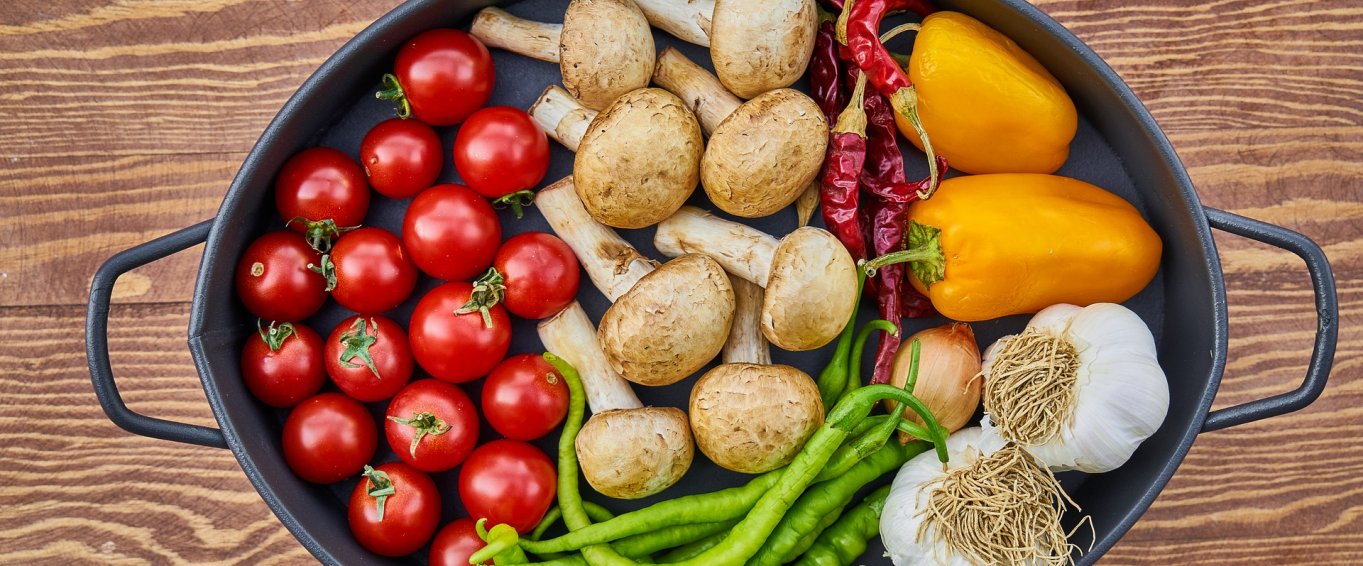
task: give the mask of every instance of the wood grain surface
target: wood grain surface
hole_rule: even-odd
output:
[[[394,0],[14,0],[0,3],[0,345],[0,564],[139,563],[308,563],[313,559],[272,516],[228,452],[145,439],[121,431],[105,419],[91,390],[83,352],[84,305],[91,273],[109,254],[210,217],[246,153],[280,105],[331,52],[395,4]],[[1320,400],[1301,412],[1202,436],[1156,504],[1103,562],[1109,564],[1363,564],[1363,243],[1363,5],[1349,0],[1160,0],[1133,4],[1116,0],[1042,0],[1037,4],[1091,45],[1130,84],[1170,137],[1206,204],[1298,230],[1323,245],[1335,268],[1341,303],[1339,348],[1329,386]],[[1216,406],[1225,406],[1289,390],[1304,373],[1315,326],[1310,288],[1301,261],[1288,253],[1218,233],[1231,315],[1230,358]],[[214,423],[183,341],[198,258],[197,249],[131,272],[118,284],[110,342],[121,389],[134,410],[185,422]]]

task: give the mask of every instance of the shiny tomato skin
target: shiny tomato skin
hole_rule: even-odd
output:
[[[494,260],[494,267],[504,276],[505,296],[502,303],[512,314],[529,319],[542,319],[555,315],[575,299],[580,281],[580,269],[578,260],[570,247],[555,235],[541,232],[528,232],[514,236],[503,243]]]
[[[394,72],[410,105],[413,117],[431,126],[448,126],[457,124],[484,105],[492,92],[495,82],[494,64],[487,48],[477,39],[462,31],[442,28],[429,30],[410,39],[399,51],[394,64]]]
[[[519,191],[531,189],[540,183],[547,171],[549,160],[549,148],[546,135],[522,109],[506,106],[483,108],[470,116],[460,128],[453,146],[453,158],[456,169],[466,185],[489,199],[496,199]]]
[[[391,448],[402,461],[424,472],[440,472],[454,468],[464,461],[476,445],[480,428],[478,414],[473,402],[462,389],[450,383],[434,379],[422,379],[409,384],[392,399],[387,408],[384,424],[386,438]],[[429,413],[443,423],[449,429],[442,433],[426,432],[417,443],[414,456],[410,445],[418,430],[413,425],[400,422],[394,419],[410,420],[422,413]]]
[[[409,297],[417,282],[417,269],[397,236],[379,227],[363,227],[343,234],[334,244],[330,257],[335,269],[336,285],[331,293],[333,298],[344,307],[361,314],[381,313],[398,306]]]
[[[475,521],[467,517],[462,517],[450,522],[437,533],[431,544],[428,566],[469,566],[469,557],[487,544],[478,536],[475,526]],[[489,564],[496,564],[493,560]]]
[[[485,416],[495,431],[509,439],[527,441],[545,436],[562,422],[568,411],[569,391],[560,374],[539,354],[522,354],[507,358],[487,376],[481,394],[481,405]]]
[[[292,221],[299,218],[309,221],[331,219],[341,228],[358,226],[363,223],[370,201],[370,191],[364,172],[356,161],[341,151],[332,148],[314,147],[294,155],[283,165],[275,181],[275,202],[280,215],[292,230],[302,233],[306,230],[306,223]]]
[[[511,331],[510,318],[500,304],[488,308],[492,327],[487,327],[479,312],[460,314],[454,313],[468,302],[474,286],[467,282],[449,282],[432,289],[417,303],[409,324],[409,337],[416,361],[425,371],[438,379],[455,383],[471,381],[487,374],[504,358],[510,345]]]
[[[441,140],[432,128],[418,121],[393,118],[377,124],[364,136],[360,149],[360,162],[371,186],[378,192],[388,197],[398,199],[410,197],[433,185],[440,174],[443,163]]]
[[[292,329],[280,344],[278,350],[272,350],[266,340],[258,333],[249,336],[241,354],[241,368],[244,382],[254,396],[267,405],[278,408],[288,408],[317,393],[327,379],[322,354],[324,347],[321,337],[317,333],[301,323],[288,323]]]
[[[348,519],[352,532],[361,546],[379,555],[391,557],[405,556],[421,549],[433,536],[439,524],[441,504],[438,488],[432,479],[420,471],[401,462],[391,462],[375,467],[376,471],[385,473],[395,492],[385,498],[382,518],[378,511],[377,499],[369,494],[371,480],[366,477],[361,479],[352,492],[348,508]]]
[[[459,494],[462,502],[472,518],[487,518],[490,525],[506,523],[521,533],[528,532],[540,521],[554,500],[556,492],[556,472],[553,464],[544,453],[532,445],[521,441],[498,439],[478,447],[462,465],[458,480]]]
[[[377,429],[372,416],[362,404],[340,393],[326,392],[300,402],[291,412],[284,423],[282,444],[285,461],[293,472],[303,479],[313,483],[326,484],[338,482],[358,474],[374,454],[378,444]]]
[[[415,264],[424,272],[436,278],[448,281],[469,280],[483,273],[492,263],[501,240],[501,225],[496,213],[487,201],[467,187],[450,184],[442,184],[423,191],[409,205],[404,218],[402,234],[404,244]]]
[[[390,399],[409,382],[415,366],[407,335],[396,321],[380,315],[355,315],[345,319],[332,330],[326,342],[324,357],[326,373],[343,393],[361,402],[375,402]],[[374,366],[374,371],[366,365],[361,354],[365,349],[360,343],[370,338],[375,340],[366,348]],[[357,349],[347,352],[352,344]],[[357,321],[363,321],[363,326],[358,325]]]
[[[299,321],[317,312],[326,301],[325,280],[321,275],[311,270],[309,266],[320,264],[320,254],[309,247],[302,235],[286,231],[265,233],[250,244],[237,264],[234,280],[236,293],[250,312],[267,321],[290,322]]]

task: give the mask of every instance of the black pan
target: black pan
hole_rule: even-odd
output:
[[[1082,117],[1069,160],[1060,172],[1105,187],[1136,205],[1163,238],[1165,249],[1160,273],[1147,289],[1127,303],[1154,331],[1171,392],[1171,406],[1162,428],[1120,469],[1100,475],[1067,474],[1062,478],[1071,495],[1093,519],[1097,538],[1073,542],[1093,549],[1079,560],[1089,565],[1111,547],[1147,509],[1174,472],[1198,434],[1301,409],[1315,399],[1325,386],[1335,347],[1337,308],[1333,277],[1318,245],[1290,230],[1201,206],[1183,167],[1162,132],[1131,91],[1097,55],[1056,22],[1022,0],[942,0],[940,7],[963,11],[1002,31],[1039,59],[1067,87]],[[488,1],[413,0],[387,14],[341,48],[288,101],[245,160],[214,219],[117,254],[101,267],[93,279],[87,324],[87,350],[94,389],[109,418],[124,429],[150,437],[231,449],[267,504],[305,547],[324,563],[402,563],[366,553],[349,534],[343,506],[353,482],[319,487],[294,477],[281,458],[280,433],[284,412],[267,408],[250,397],[239,375],[238,352],[256,324],[234,297],[231,274],[237,259],[254,236],[283,225],[269,199],[274,174],[288,157],[307,146],[332,146],[356,156],[361,138],[371,126],[393,114],[390,104],[373,99],[378,77],[390,67],[397,47],[406,39],[434,26],[466,26],[469,16]],[[1314,286],[1318,323],[1314,352],[1304,382],[1290,393],[1208,413],[1226,362],[1227,316],[1223,278],[1210,230],[1216,228],[1290,251],[1304,259]],[[220,429],[171,422],[130,412],[117,391],[108,360],[107,322],[112,284],[123,272],[207,241],[193,300],[188,343]],[[491,103],[527,107],[544,86],[559,81],[558,67],[494,50],[499,80]],[[699,458],[681,484],[661,494],[668,497],[739,483],[745,479]],[[376,196],[366,222],[398,232],[405,203]],[[527,0],[506,7],[513,13],[547,21],[560,21],[565,0]],[[686,407],[689,381],[678,386],[640,390],[644,403]],[[1018,316],[974,325],[982,345],[1020,329],[1028,317]],[[831,354],[827,350],[797,354],[776,352],[776,359],[815,372]],[[516,321],[512,353],[541,351],[530,321]],[[324,334],[349,313],[331,303],[306,323]],[[503,213],[505,235],[549,228],[536,212],[519,221]],[[794,227],[794,213],[785,211],[753,223],[772,234],[784,234]],[[555,145],[547,183],[569,173],[572,155]],[[446,489],[446,521],[460,513],[454,492],[455,471],[435,476]],[[708,53],[658,32],[658,48],[673,44],[697,62],[709,63]],[[595,290],[585,286],[579,298],[591,316],[599,318],[607,303]],[[410,300],[390,314],[405,322],[419,296],[437,283],[425,277]],[[626,231],[625,237],[656,258],[650,229]],[[656,499],[637,502],[601,501],[619,512]],[[864,558],[867,563],[887,563],[876,543]],[[905,321],[909,331],[942,323],[939,319]],[[909,159],[923,175],[922,157],[909,149]],[[456,181],[452,165],[447,161],[441,181]],[[448,149],[455,129],[440,131]],[[692,204],[710,208],[699,191]],[[382,449],[376,461],[396,459]],[[552,437],[540,444],[552,454]],[[476,396],[478,383],[465,388]]]

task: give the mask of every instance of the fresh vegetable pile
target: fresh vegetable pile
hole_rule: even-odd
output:
[[[258,401],[281,412],[283,459],[306,482],[349,486],[348,521],[358,544],[384,557],[424,553],[432,564],[854,564],[877,535],[896,564],[1065,564],[1078,552],[1060,520],[1074,506],[1053,475],[1062,470],[1102,473],[1120,467],[1162,423],[1170,399],[1149,328],[1121,303],[1143,290],[1159,269],[1162,242],[1133,206],[1098,186],[1054,174],[1066,160],[1078,117],[1065,89],[1031,55],[980,21],[915,0],[720,0],[570,0],[560,25],[529,21],[493,7],[479,12],[468,31],[435,28],[405,42],[376,96],[394,102],[396,117],[374,123],[353,157],[330,147],[305,148],[282,165],[273,190],[280,224],[250,244],[236,265],[235,286],[243,306],[261,321],[240,354],[243,380]],[[558,64],[563,77],[527,108],[487,106],[497,74],[487,46]],[[704,459],[752,478],[739,487],[675,497],[667,492],[687,475],[699,452]],[[969,323],[1033,313],[1025,330],[981,350]],[[673,48],[656,51],[653,28],[709,48],[714,74]],[[399,233],[364,224],[373,199],[394,199],[406,206]],[[634,387],[690,388],[686,407],[646,407]],[[544,352],[509,355],[515,319],[534,320]],[[800,226],[784,234],[767,234],[743,220],[779,214],[793,204]],[[771,348],[823,354],[818,376],[772,360]],[[581,272],[611,304],[596,321],[577,301]],[[572,175],[547,180],[551,139],[574,153]],[[580,478],[600,497],[654,502],[621,515],[585,498]],[[328,329],[307,326],[329,297],[350,314]],[[615,231],[649,229],[660,258],[648,257]],[[506,230],[527,215],[540,215],[555,233]],[[903,320],[941,315],[946,322],[906,336]],[[927,175],[910,181],[902,137]],[[909,54],[892,53],[885,42],[912,31]],[[557,432],[559,443],[552,457],[530,443]],[[881,319],[857,325],[862,300],[874,304]],[[448,154],[461,184],[438,184]],[[906,11],[919,21],[887,25],[886,15]],[[808,75],[810,96],[792,86]],[[817,206],[822,222],[805,226]]]

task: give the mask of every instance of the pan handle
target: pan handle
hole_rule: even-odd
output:
[[[1214,228],[1292,252],[1304,260],[1313,285],[1318,324],[1313,351],[1303,383],[1293,391],[1210,412],[1203,426],[1203,432],[1213,431],[1295,411],[1304,408],[1318,398],[1325,386],[1332,366],[1338,333],[1338,304],[1334,279],[1327,259],[1319,245],[1301,234],[1282,227],[1212,208],[1206,208],[1205,212],[1210,225]]]
[[[97,271],[92,280],[86,323],[86,341],[88,365],[95,393],[107,417],[118,426],[132,433],[149,437],[210,447],[227,448],[225,438],[219,429],[171,421],[143,415],[129,409],[123,400],[113,378],[108,349],[108,320],[113,286],[118,277],[131,270],[205,242],[214,222],[209,220],[126,250],[111,257]]]

